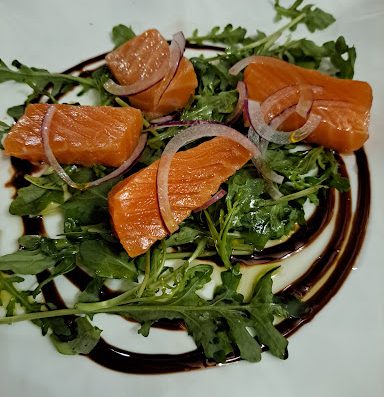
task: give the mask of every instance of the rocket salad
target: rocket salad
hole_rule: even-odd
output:
[[[151,327],[161,320],[181,320],[189,334],[207,358],[216,362],[225,362],[230,355],[238,354],[243,359],[254,362],[260,360],[262,348],[267,347],[271,354],[283,359],[287,357],[287,340],[274,325],[285,318],[300,317],[307,307],[294,296],[282,296],[272,293],[272,275],[278,271],[279,262],[258,260],[266,246],[286,239],[306,223],[306,207],[315,206],[334,188],[342,192],[349,189],[349,180],[341,175],[336,152],[321,146],[269,143],[264,153],[262,166],[248,162],[225,182],[216,196],[181,222],[177,231],[155,243],[142,255],[129,257],[111,226],[107,194],[122,180],[158,160],[169,141],[183,131],[189,123],[231,123],[231,127],[246,135],[248,129],[237,107],[241,93],[238,87],[243,73],[231,74],[230,69],[238,62],[253,55],[275,57],[309,69],[321,70],[339,78],[352,78],[356,49],[347,45],[343,37],[318,45],[307,38],[295,39],[288,34],[301,24],[306,26],[310,32],[326,28],[335,21],[331,15],[312,5],[302,6],[301,0],[286,9],[276,0],[276,20],[287,19],[287,24],[270,35],[260,32],[249,34],[244,28],[228,25],[223,28],[215,27],[203,35],[194,30],[186,45],[198,47],[209,44],[218,47],[212,55],[197,55],[189,58],[197,75],[198,85],[194,95],[185,107],[168,118],[153,121],[144,119],[144,128],[148,136],[145,147],[135,164],[127,172],[84,190],[69,186],[52,167],[45,167],[36,174],[27,174],[9,208],[10,214],[31,219],[56,211],[63,215],[63,231],[54,239],[45,235],[25,234],[19,238],[20,248],[17,252],[0,257],[0,302],[4,310],[0,325],[29,320],[41,328],[43,335],[47,334],[59,352],[65,354],[89,354],[99,342],[102,331],[92,323],[93,316],[99,313],[122,315],[141,323],[139,333],[147,337]],[[76,101],[81,103],[83,95],[92,90],[97,93],[97,105],[123,107],[129,102],[124,96],[117,97],[106,90],[105,85],[113,76],[105,63],[92,71],[76,75],[69,73],[52,73],[13,61],[11,68],[0,60],[0,82],[11,81],[27,84],[32,89],[24,104],[7,109],[16,122],[24,113],[27,105],[42,101],[53,104],[67,100],[65,95],[74,88],[81,88]],[[57,303],[44,300],[44,289],[61,276],[75,274],[79,269],[87,274],[87,283],[80,290],[73,307],[59,307]],[[66,175],[81,186],[108,175],[114,169],[101,165],[90,166],[63,165]],[[260,270],[248,283],[254,287],[246,296],[241,293],[239,284],[243,276],[240,264],[261,262]],[[115,49],[136,36],[131,27],[119,25],[111,30]],[[209,297],[201,293],[210,282],[214,272],[219,272],[221,281]],[[38,277],[32,289],[24,289],[18,286],[29,275]],[[124,281],[118,290],[108,289],[109,282],[116,279]],[[0,122],[0,136],[6,136],[12,126]],[[282,179],[277,184],[262,172],[266,170]]]

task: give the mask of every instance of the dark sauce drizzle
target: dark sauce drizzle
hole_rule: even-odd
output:
[[[363,148],[355,153],[358,172],[358,185],[356,211],[352,214],[350,192],[339,193],[339,208],[335,217],[335,226],[329,243],[324,249],[322,255],[313,263],[305,274],[283,290],[279,295],[294,295],[301,298],[335,265],[329,276],[313,296],[307,300],[308,310],[298,319],[285,319],[277,327],[285,336],[289,336],[314,317],[338,291],[350,272],[362,246],[369,217],[370,203],[370,183],[368,161]],[[105,367],[121,372],[137,374],[155,374],[184,371],[214,366],[217,364],[208,360],[200,349],[180,354],[146,354],[127,351],[111,345],[102,339],[87,357]],[[321,200],[319,205],[307,224],[285,242],[277,246],[268,248],[248,259],[258,260],[262,263],[284,259],[314,241],[324,228],[328,225],[334,214],[335,192],[331,190]],[[24,175],[36,171],[36,167],[25,161],[12,158],[11,162],[14,169],[14,177],[5,185],[17,189],[26,185]],[[44,227],[41,217],[22,217],[25,234],[45,234]],[[43,287],[43,294],[46,300],[53,303],[59,308],[64,308],[65,305],[53,281]],[[79,289],[83,290],[90,280],[89,276],[79,268],[65,275]],[[66,72],[77,72],[83,76],[89,75],[92,70],[83,70],[88,66],[103,60],[105,53],[94,58],[85,61],[67,70]],[[164,322],[159,324],[167,329],[182,329],[181,323]],[[189,48],[221,51],[219,47],[211,47],[188,45]],[[110,297],[112,293],[106,287],[102,292],[102,300]],[[239,354],[227,358],[226,363],[240,361]],[[346,169],[341,158],[339,158],[341,172],[347,177]],[[38,280],[43,280],[49,274],[40,274]]]

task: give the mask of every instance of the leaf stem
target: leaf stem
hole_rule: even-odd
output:
[[[305,13],[299,15],[294,19],[270,35],[265,37],[264,38],[257,41],[244,46],[239,49],[239,51],[246,51],[251,49],[256,48],[266,43],[270,45],[278,39],[284,31],[291,28],[296,25],[303,19],[307,16],[306,15]]]

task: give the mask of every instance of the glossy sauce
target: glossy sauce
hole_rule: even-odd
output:
[[[334,216],[335,223],[331,238],[318,259],[314,261],[304,275],[280,292],[280,295],[294,295],[301,298],[335,265],[334,269],[314,295],[307,301],[308,309],[300,319],[287,319],[280,323],[277,327],[285,336],[289,336],[314,317],[338,291],[350,272],[361,248],[364,238],[369,216],[370,200],[370,183],[368,162],[363,148],[355,153],[358,175],[358,181],[356,211],[352,215],[351,196],[350,192],[341,193],[330,190],[322,197],[319,205],[305,226],[300,229],[285,242],[276,246],[265,249],[257,255],[249,258],[264,263],[283,259],[315,240]],[[87,357],[101,365],[121,372],[141,374],[150,374],[176,372],[202,368],[217,365],[206,358],[200,349],[180,354],[147,354],[130,352],[111,345],[102,339]],[[7,183],[7,187],[13,186],[19,188],[25,185],[24,175],[35,170],[34,166],[24,160],[11,159],[14,170],[14,177]],[[41,217],[23,217],[25,234],[44,234],[44,227]],[[43,287],[43,293],[46,300],[55,303],[58,308],[64,308],[65,305],[54,283],[52,282]],[[79,268],[65,275],[74,285],[83,290],[91,278]],[[104,58],[104,54],[73,67],[69,71],[76,71],[83,75],[90,73],[89,71],[81,72],[84,68]],[[165,321],[160,323],[161,327],[171,330],[182,328],[182,323]],[[102,299],[110,297],[113,293],[105,287],[102,292]],[[334,215],[335,195],[339,195],[339,209]],[[227,363],[240,360],[238,354],[227,358]],[[343,160],[339,158],[342,173],[347,176]],[[208,49],[200,46],[193,46],[200,49]],[[39,279],[45,278],[43,273]]]

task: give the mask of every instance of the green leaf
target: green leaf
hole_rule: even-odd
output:
[[[111,78],[111,74],[107,66],[104,65],[97,69],[92,73],[91,77],[94,83],[94,88],[98,94],[99,98],[98,105],[104,106],[113,105],[115,96],[111,94],[104,89],[104,83]]]
[[[211,270],[207,273],[205,267],[196,266],[196,268],[192,268],[184,275],[181,288],[166,301],[163,296],[149,298],[150,300],[133,306],[128,304],[111,310],[117,310],[131,316],[140,322],[144,326],[140,332],[144,335],[148,334],[150,323],[162,318],[173,319],[183,319],[189,333],[194,339],[196,344],[203,349],[205,356],[219,362],[224,362],[227,356],[238,349],[242,358],[252,361],[259,361],[261,350],[260,343],[264,344],[270,349],[271,353],[281,358],[285,358],[287,342],[283,336],[277,331],[273,324],[275,311],[284,316],[289,315],[285,309],[289,306],[286,301],[284,308],[274,301],[270,271],[257,282],[251,302],[244,302],[244,298],[237,290],[241,276],[237,269],[232,269],[221,273],[222,285],[217,288],[212,300],[207,301],[199,297],[196,292],[209,281]]]
[[[18,120],[24,113],[25,109],[25,105],[16,105],[18,106],[13,106],[9,108],[8,107],[7,114],[11,117],[15,119],[13,120]]]
[[[334,66],[337,69],[336,76],[341,78],[352,79],[354,74],[354,66],[356,58],[356,51],[354,46],[350,47],[347,44],[344,37],[340,36],[336,41],[331,41],[324,43],[324,47],[327,51],[327,55]]]
[[[75,84],[83,84],[88,87],[93,87],[93,83],[92,80],[69,75],[48,72],[47,70],[33,67],[29,67],[16,60],[12,62],[13,69],[10,68],[0,59],[0,83],[8,81],[13,81],[21,83],[26,83],[40,92],[50,84],[52,84],[52,95],[54,96],[59,92],[63,91],[64,87],[67,89],[71,87]]]
[[[12,108],[8,110],[8,114],[13,116],[17,120],[23,112],[25,105],[38,101],[41,96],[46,96],[53,103],[57,102],[56,98],[66,93],[75,86],[80,85],[86,90],[95,87],[94,81],[90,78],[86,78],[77,76],[73,76],[69,74],[51,73],[44,69],[32,67],[28,67],[15,59],[12,63],[13,68],[8,67],[0,58],[0,83],[8,81],[14,81],[18,83],[22,83],[28,85],[33,91],[27,98],[23,105]]]
[[[7,134],[11,128],[9,125],[1,121],[0,122],[0,149],[4,149],[4,148],[2,144],[3,139]]]
[[[51,172],[51,173],[38,177],[27,175],[24,178],[32,184],[40,188],[48,190],[52,190],[63,191],[63,187],[65,184],[62,179],[58,176],[56,172]]]
[[[199,230],[192,228],[188,226],[181,226],[178,232],[172,234],[166,241],[167,246],[172,247],[194,242],[197,238],[201,237],[202,232]]]
[[[70,199],[61,205],[64,212],[65,219],[71,218],[76,220],[79,225],[90,225],[105,221],[105,219],[109,219],[107,195],[110,189],[119,181],[115,179],[107,182],[99,186],[83,191],[76,191]]]
[[[181,120],[210,120],[223,121],[234,109],[236,105],[238,96],[237,91],[223,91],[214,95],[207,94],[196,97],[197,99],[190,107],[184,110],[181,116]]]
[[[14,253],[6,255],[0,257],[0,270],[10,270],[18,274],[31,274],[35,275],[52,266],[56,263],[54,258],[42,254],[40,250],[20,250]]]
[[[37,312],[41,310],[41,304],[37,302],[33,302],[30,295],[31,295],[29,291],[24,291],[18,288],[14,285],[25,281],[22,277],[14,275],[9,275],[3,274],[0,270],[0,291],[5,291],[11,297],[10,302],[6,307],[7,312],[7,316],[15,315],[14,309],[16,308],[14,304],[17,303],[28,312],[32,312],[33,311]],[[4,301],[0,303],[4,308]]]
[[[188,42],[196,44],[201,45],[205,42],[220,43],[225,44],[229,46],[243,43],[247,32],[245,28],[239,27],[233,27],[230,23],[222,29],[218,26],[213,27],[207,34],[200,36],[197,29],[192,32],[192,37],[188,38]]]
[[[81,243],[79,250],[83,265],[97,276],[103,278],[123,278],[131,280],[135,279],[137,274],[136,269],[133,262],[131,261],[126,253],[122,251],[118,254],[109,246],[105,242],[97,240],[88,240]]]
[[[236,313],[230,314],[226,319],[230,329],[231,336],[238,347],[240,352],[240,356],[245,360],[252,362],[257,362],[261,360],[261,347],[254,337],[253,338],[247,328],[243,324],[248,322],[251,326],[251,322],[240,314]]]
[[[120,46],[129,40],[135,37],[136,36],[131,26],[128,26],[121,24],[114,26],[112,30],[112,40],[116,48]]]
[[[300,9],[299,8],[304,0],[297,0],[289,7],[284,7],[280,5],[280,0],[275,0],[274,6],[276,13],[275,21],[279,21],[281,18],[285,17],[293,20],[300,15],[306,16],[299,22],[305,24],[310,32],[313,32],[317,30],[324,30],[330,25],[335,22],[335,18],[330,14],[311,4],[306,5]],[[292,25],[291,30],[295,30],[297,24],[293,26]]]
[[[63,191],[53,190],[48,190],[48,189],[39,187],[35,185],[31,185],[18,190],[16,198],[12,201],[10,206],[9,211],[12,215],[17,215],[21,216],[28,215],[34,216],[37,215],[41,215],[46,208],[51,204],[61,204],[64,200],[64,195]]]
[[[104,278],[94,277],[89,283],[85,289],[79,294],[77,302],[96,302],[100,300],[100,296],[101,290],[104,284],[105,279]]]
[[[63,325],[61,328],[61,334],[52,334],[51,339],[54,345],[59,352],[66,355],[83,354],[89,354],[96,345],[100,339],[101,330],[95,326],[94,326],[84,317],[80,317],[75,320],[75,336],[73,339],[66,341],[61,340],[63,336],[68,336],[66,331],[63,335]]]
[[[39,284],[36,288],[33,293],[33,296],[37,296],[41,291],[42,287],[46,285],[59,276],[70,272],[76,268],[75,257],[73,254],[72,256],[68,256],[59,261],[51,271],[50,275],[42,281]]]
[[[275,301],[274,296],[272,293],[272,283],[271,274],[273,270],[267,272],[264,276],[260,278],[254,289],[251,301],[251,309],[250,309],[252,325],[256,332],[258,340],[263,344],[267,346],[272,354],[282,359],[287,358],[287,348],[288,342],[276,329],[273,324],[275,308]]]

